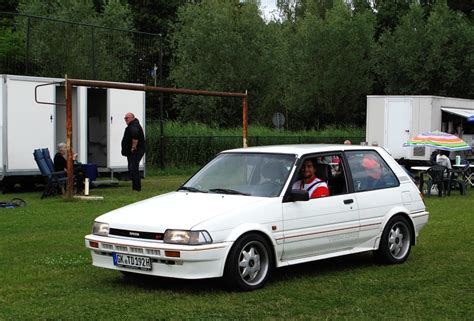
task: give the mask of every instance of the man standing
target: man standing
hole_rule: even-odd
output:
[[[138,118],[135,118],[134,114],[129,112],[125,116],[124,118],[127,125],[125,129],[124,134],[121,145],[122,147],[122,155],[127,157],[129,174],[130,174],[132,181],[132,190],[137,191],[141,191],[141,180],[139,170],[139,165],[140,161],[144,155],[145,151],[145,142],[144,133],[142,127],[139,122]]]

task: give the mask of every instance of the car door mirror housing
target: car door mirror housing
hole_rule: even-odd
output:
[[[287,202],[304,201],[308,201],[309,199],[309,195],[307,191],[305,190],[292,189],[288,195],[287,196],[286,200]]]

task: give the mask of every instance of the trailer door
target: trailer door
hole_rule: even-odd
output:
[[[38,168],[33,156],[34,149],[43,148],[49,148],[50,153],[54,156],[55,148],[55,106],[51,105],[39,104],[35,102],[35,86],[45,83],[26,79],[12,78],[7,79],[7,96],[6,127],[6,157],[6,163],[7,172],[15,172],[22,173],[34,171],[38,173]],[[56,96],[56,90],[55,86],[46,86],[38,88],[38,101],[54,103]]]
[[[128,112],[132,112],[139,121],[143,128],[145,128],[145,121],[144,117],[145,105],[145,93],[141,91],[137,91],[114,89],[108,89],[107,107],[108,121],[108,137],[107,158],[108,168],[113,169],[127,169],[127,158],[121,155],[121,143],[124,131],[127,125],[124,120],[124,115]],[[142,158],[140,165],[143,165],[144,160]]]
[[[403,147],[403,144],[408,140],[410,135],[411,113],[412,112],[411,99],[399,98],[388,98],[385,103],[385,120],[384,129],[385,127],[384,138],[385,143],[383,147],[387,147],[392,156],[397,159],[403,157],[410,158],[412,149],[410,148]]]

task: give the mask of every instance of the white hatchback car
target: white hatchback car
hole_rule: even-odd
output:
[[[85,236],[85,245],[91,252],[93,265],[125,272],[188,279],[222,277],[234,289],[253,290],[263,286],[273,268],[373,250],[378,259],[389,264],[401,263],[406,260],[421,228],[427,223],[429,214],[417,188],[407,174],[384,149],[376,147],[341,145],[281,145],[230,150],[221,153],[200,170],[176,191],[154,197],[101,215],[94,222],[92,234]],[[311,159],[316,177],[326,182],[329,196],[310,199],[307,191],[292,188],[305,172],[300,169],[307,159]]]

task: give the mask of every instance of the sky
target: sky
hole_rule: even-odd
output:
[[[276,9],[276,0],[259,0],[261,1],[261,5],[260,7],[263,12],[266,19],[269,19],[271,16],[271,12]]]

